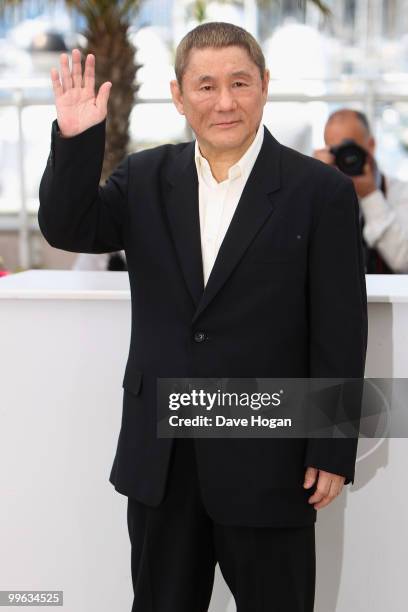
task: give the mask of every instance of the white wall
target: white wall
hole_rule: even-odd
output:
[[[1,323],[0,386],[0,589],[64,590],[64,608],[71,612],[130,612],[132,597],[130,571],[130,550],[126,521],[126,498],[115,492],[108,480],[120,425],[122,394],[121,384],[128,351],[130,324],[130,302],[118,290],[127,287],[126,273],[95,273],[107,280],[115,278],[115,289],[109,298],[97,291],[98,299],[77,299],[82,290],[60,297],[40,298],[26,291],[24,297],[6,298],[6,284],[0,284],[0,319]],[[318,511],[317,534],[318,569],[317,574],[316,612],[402,612],[406,610],[405,547],[408,540],[406,476],[408,449],[405,439],[390,439],[371,452],[378,440],[360,440],[360,454],[368,456],[358,464],[356,481],[331,506]],[[367,376],[407,376],[405,335],[408,328],[408,306],[372,303],[369,308],[370,334]],[[217,569],[210,612],[235,612],[235,604]],[[68,275],[93,273],[53,272]],[[84,295],[87,282],[81,281]]]

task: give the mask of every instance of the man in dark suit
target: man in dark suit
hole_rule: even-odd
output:
[[[247,31],[230,24],[218,22],[203,24],[187,34],[178,46],[171,92],[178,111],[186,116],[198,140],[157,147],[126,156],[103,187],[99,185],[104,149],[109,82],[104,83],[94,97],[94,55],[87,55],[83,82],[79,50],[72,51],[72,73],[66,53],[61,55],[61,77],[55,68],[51,72],[58,116],[52,127],[51,151],[40,187],[39,227],[52,246],[74,252],[99,253],[125,250],[132,296],[132,334],[125,373],[122,422],[110,479],[116,490],[128,497],[128,515],[134,595],[133,612],[203,612],[208,609],[217,562],[241,612],[312,612],[314,603],[316,510],[329,504],[354,477],[357,439],[301,438],[168,438],[156,436],[156,382],[161,377],[240,378],[363,377],[367,337],[367,309],[357,200],[351,179],[326,164],[281,145],[261,122],[270,77],[259,45]]]

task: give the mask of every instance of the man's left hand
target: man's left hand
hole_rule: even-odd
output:
[[[341,492],[345,481],[345,477],[312,467],[308,467],[305,473],[304,488],[310,488],[315,483],[317,476],[318,478],[316,490],[309,498],[308,502],[311,504],[313,503],[316,510],[324,507],[331,503]]]
[[[374,169],[375,161],[369,158],[364,166],[362,175],[354,176],[349,177],[353,180],[354,185],[357,195],[361,198],[369,195],[374,192],[377,188]]]

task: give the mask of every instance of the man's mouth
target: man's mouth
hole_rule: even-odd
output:
[[[221,127],[229,127],[235,125],[239,122],[237,119],[236,121],[226,122],[222,122],[215,124],[216,126]]]

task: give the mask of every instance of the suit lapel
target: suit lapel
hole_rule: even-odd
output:
[[[274,210],[275,206],[270,194],[280,187],[280,144],[265,127],[263,144],[247,181],[219,251],[205,288],[204,287],[199,216],[198,181],[194,158],[194,142],[188,143],[177,158],[167,177],[172,186],[166,206],[170,227],[183,275],[196,308],[193,318],[193,323],[214,298],[225,283],[258,232]]]
[[[181,269],[190,294],[196,307],[200,301],[204,288],[199,215],[198,196],[198,180],[194,158],[194,141],[187,144],[175,161],[167,178],[171,186],[170,192],[167,197],[166,208],[171,233]]]

